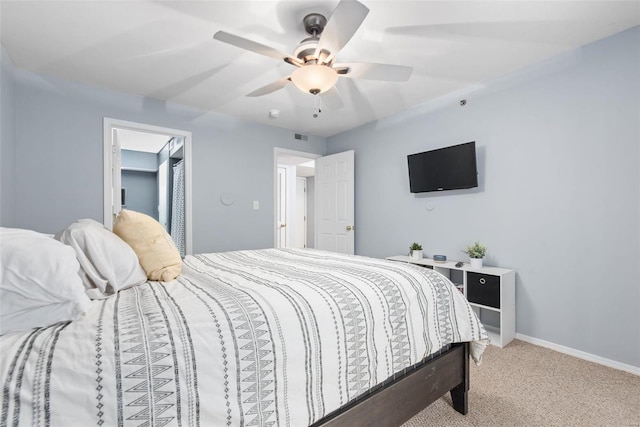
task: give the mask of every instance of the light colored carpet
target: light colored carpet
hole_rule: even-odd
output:
[[[578,426],[582,427],[591,426],[640,426],[640,377],[517,340],[502,349],[490,345],[485,352],[482,365],[478,368],[471,362],[469,402],[469,412],[465,417],[452,408],[449,394],[437,401],[405,423],[402,427],[447,426]]]

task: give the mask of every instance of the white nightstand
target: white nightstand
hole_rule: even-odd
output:
[[[417,260],[406,256],[390,256],[387,260],[411,263],[433,269],[448,278],[461,289],[471,305],[482,321],[486,310],[486,317],[496,317],[500,320],[493,325],[483,322],[483,323],[491,339],[491,343],[499,347],[504,347],[515,338],[515,270],[493,267],[472,268],[468,262],[457,268],[454,261],[437,262],[432,259],[425,258]],[[492,316],[491,313],[497,313]]]

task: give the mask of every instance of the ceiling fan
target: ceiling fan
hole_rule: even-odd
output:
[[[412,73],[412,67],[377,63],[335,63],[336,55],[349,41],[361,25],[370,10],[366,6],[355,0],[341,0],[328,21],[322,14],[312,13],[305,16],[303,20],[304,28],[310,36],[301,41],[291,56],[276,49],[221,30],[214,34],[214,39],[266,56],[284,61],[296,67],[291,75],[271,83],[246,95],[250,97],[262,96],[283,88],[290,82],[304,92],[320,95],[327,106],[336,109],[342,107],[342,100],[335,86],[339,77],[398,82],[407,81]]]

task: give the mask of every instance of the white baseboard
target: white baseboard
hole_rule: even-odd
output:
[[[640,376],[640,367],[630,365],[608,359],[595,355],[571,348],[543,340],[517,333],[515,338],[532,344],[551,349],[568,355],[616,369]]]

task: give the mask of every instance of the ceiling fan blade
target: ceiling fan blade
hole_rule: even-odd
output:
[[[361,79],[398,82],[404,82],[409,80],[414,68],[407,66],[386,64],[370,63],[339,63],[332,66],[337,70],[339,75],[345,77]]]
[[[246,95],[248,97],[257,97],[265,95],[271,93],[280,89],[284,87],[291,81],[290,77],[287,77],[268,84],[258,89],[257,89]]]
[[[369,10],[366,6],[359,2],[354,0],[341,0],[328,21],[320,36],[315,52],[315,56],[322,63],[328,63],[343,48],[356,32],[368,14]]]
[[[296,58],[281,52],[276,49],[248,39],[222,31],[219,31],[214,34],[213,38],[219,41],[272,58],[284,61],[296,66],[301,66],[302,62]]]
[[[321,98],[323,104],[330,110],[337,110],[343,107],[344,105],[342,98],[339,92],[334,85],[332,88],[324,92],[321,92],[319,95]]]

